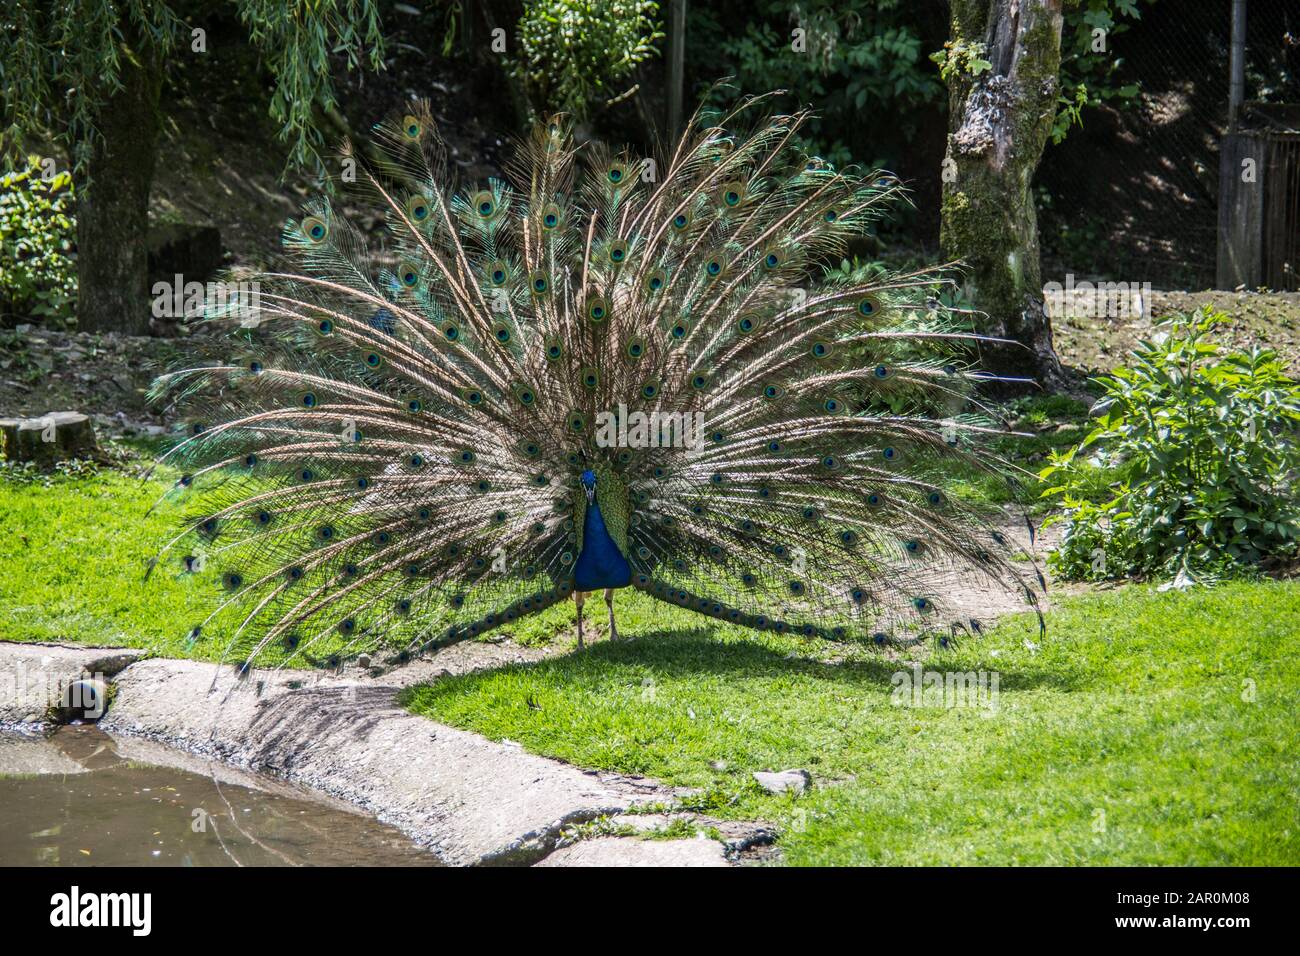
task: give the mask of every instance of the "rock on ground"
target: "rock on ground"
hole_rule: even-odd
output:
[[[770,793],[776,794],[789,791],[797,794],[802,793],[811,786],[811,776],[806,770],[798,769],[789,769],[778,772],[768,772],[758,771],[751,774],[761,787]]]

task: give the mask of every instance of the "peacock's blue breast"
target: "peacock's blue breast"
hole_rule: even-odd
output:
[[[585,510],[583,537],[583,547],[574,568],[574,589],[580,591],[588,591],[629,586],[631,579],[631,567],[608,532],[598,504],[592,501]]]

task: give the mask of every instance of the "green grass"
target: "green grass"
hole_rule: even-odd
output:
[[[948,462],[942,470],[920,471],[918,477],[944,484],[949,493],[974,505],[1002,505],[1017,502],[1036,512],[1043,512],[1049,505],[1039,497],[1047,485],[1037,478],[1037,473],[1047,464],[1049,453],[1076,446],[1089,432],[1088,405],[1063,394],[1019,399],[1002,406],[1001,410],[1015,434],[991,437],[980,453],[1001,460],[1002,465],[991,470],[985,466]],[[1010,474],[1021,484],[1017,490],[1006,479]]]
[[[418,713],[586,767],[650,775],[673,784],[703,788],[691,804],[720,816],[770,819],[782,826],[785,858],[794,864],[1294,864],[1300,857],[1295,795],[1300,782],[1300,749],[1295,747],[1295,714],[1300,712],[1300,589],[1291,584],[1242,582],[1188,594],[1137,588],[1062,602],[1043,641],[1027,620],[1011,619],[983,640],[934,655],[924,667],[941,671],[998,671],[997,709],[895,706],[891,678],[904,666],[870,652],[843,654],[838,646],[726,628],[636,596],[619,598],[620,630],[636,640],[557,658],[449,679],[408,692],[407,704]],[[820,787],[801,799],[768,796],[751,783],[752,770],[792,768],[811,770]],[[1242,699],[1252,680],[1256,700]]]
[[[0,552],[0,641],[53,641],[138,647],[161,656],[235,661],[221,635],[207,634],[194,641],[187,639],[193,627],[202,622],[224,596],[215,576],[182,573],[183,549],[170,551],[145,580],[150,561],[192,515],[181,501],[159,499],[173,486],[180,473],[163,467],[151,479],[140,478],[153,450],[145,446],[115,448],[126,459],[124,466],[98,469],[81,462],[68,464],[67,472],[45,476],[0,465],[0,539],[8,543]],[[548,622],[539,615],[519,637],[527,644],[546,640]],[[321,641],[310,661],[300,654],[294,660],[299,667],[329,656],[343,641]],[[257,657],[260,665],[280,664],[288,654],[276,643]]]
[[[145,481],[119,470],[108,470],[86,477],[56,477],[48,483],[0,481],[0,539],[7,543],[0,553],[0,639],[64,641],[139,646],[163,655],[186,656],[185,634],[202,617],[211,586],[182,575],[167,573],[160,567],[145,583],[146,563],[177,530],[177,511],[167,506],[146,517],[146,513],[174,478]]]

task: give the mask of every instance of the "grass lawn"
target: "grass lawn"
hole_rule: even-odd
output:
[[[985,638],[931,657],[927,670],[998,672],[996,707],[894,706],[892,678],[904,666],[872,651],[730,628],[627,591],[617,598],[620,629],[632,641],[453,679],[410,691],[408,705],[420,713],[583,766],[643,774],[701,789],[693,804],[718,816],[767,819],[782,826],[781,846],[789,863],[896,863],[1293,864],[1300,861],[1300,762],[1295,715],[1300,712],[1300,585],[1244,582],[1183,594],[1136,587],[1061,602],[1041,643],[1030,621],[1011,619]],[[178,507],[145,513],[175,475],[144,482],[118,470],[42,483],[0,483],[0,638],[136,645],[162,655],[217,659],[225,644],[213,637],[188,645],[185,634],[206,612],[215,584],[161,567],[144,583],[145,564],[178,524]],[[751,771],[806,767],[818,781],[815,791],[799,799],[766,795],[752,782]],[[519,623],[512,636],[526,644],[571,639],[572,609],[565,604]],[[588,622],[602,623],[603,603],[588,608]]]
[[[202,617],[213,594],[211,583],[159,567],[145,582],[148,560],[176,533],[179,509],[166,505],[146,518],[147,511],[176,477],[170,471],[164,479],[144,481],[123,471],[108,469],[82,477],[54,476],[49,483],[0,481],[0,581],[0,639],[65,641],[139,646],[166,656],[204,656],[200,648],[185,648],[186,633]]]
[[[832,662],[837,646],[726,628],[634,595],[619,598],[620,630],[635,641],[597,645],[586,652],[454,678],[408,692],[408,705],[416,712],[579,765],[650,775],[674,784],[704,788],[695,803],[712,814],[773,820],[782,826],[785,859],[793,864],[1294,864],[1300,861],[1300,760],[1295,721],[1300,709],[1300,586],[1270,583],[1236,583],[1187,595],[1136,587],[1066,602],[1051,615],[1045,641],[1025,619],[1008,620],[986,639],[931,657],[927,670],[999,672],[997,707],[894,706],[892,677],[903,666],[869,652]],[[801,799],[768,796],[750,781],[751,771],[806,767],[822,786]]]

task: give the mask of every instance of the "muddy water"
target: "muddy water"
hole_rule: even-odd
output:
[[[436,865],[434,855],[413,845],[398,830],[275,781],[223,768],[215,769],[194,757],[146,742],[113,738],[90,725],[61,727],[47,737],[0,733],[0,865],[84,866],[89,865],[163,866]]]

